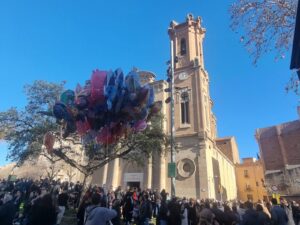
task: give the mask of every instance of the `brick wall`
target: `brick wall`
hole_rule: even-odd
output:
[[[258,129],[256,133],[257,139],[260,149],[261,156],[263,160],[264,164],[265,170],[281,170],[286,165],[296,165],[300,164],[300,121],[296,120],[298,121],[294,121],[267,128]]]

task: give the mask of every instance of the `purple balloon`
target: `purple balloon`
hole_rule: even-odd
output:
[[[139,132],[145,130],[147,127],[147,122],[144,120],[140,120],[138,121],[134,124],[133,128],[135,132]]]

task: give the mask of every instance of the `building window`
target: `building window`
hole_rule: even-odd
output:
[[[181,123],[184,124],[188,124],[190,123],[189,112],[189,95],[187,91],[181,93]]]
[[[244,170],[244,177],[248,177],[248,170]]]
[[[249,194],[248,193],[247,198],[249,201],[253,201],[253,195]]]
[[[259,182],[256,181],[256,186],[258,187],[259,186]]]
[[[250,185],[248,184],[246,184],[246,191],[252,191],[252,189]]]
[[[186,53],[186,41],[183,37],[180,42],[180,53],[181,55],[185,55]]]

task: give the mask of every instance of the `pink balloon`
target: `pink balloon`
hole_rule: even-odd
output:
[[[90,125],[87,120],[83,121],[80,120],[76,122],[76,125],[77,131],[79,135],[83,135],[91,128]]]
[[[111,132],[110,128],[108,127],[104,127],[98,134],[96,138],[96,140],[98,143],[107,144],[111,144],[115,142],[115,139]]]
[[[47,132],[44,136],[43,144],[44,144],[47,150],[48,154],[51,154],[53,150],[53,148],[55,141],[55,137],[51,132]]]
[[[91,100],[92,102],[96,102],[103,103],[105,99],[104,92],[104,88],[106,77],[106,73],[105,71],[101,71],[97,69],[98,70],[93,71],[93,73],[91,79]]]

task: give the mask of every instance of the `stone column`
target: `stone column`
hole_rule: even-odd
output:
[[[115,190],[120,184],[119,183],[119,158],[116,158],[113,163],[113,174],[112,185]]]
[[[105,165],[103,168],[102,185],[105,185],[103,184],[107,185],[107,177],[108,167],[108,163],[106,164]]]
[[[164,154],[161,154],[160,159],[160,166],[159,164],[160,168],[159,184],[160,192],[162,189],[166,189],[166,159]]]
[[[150,156],[148,160],[147,169],[147,188],[152,188],[152,156]]]

